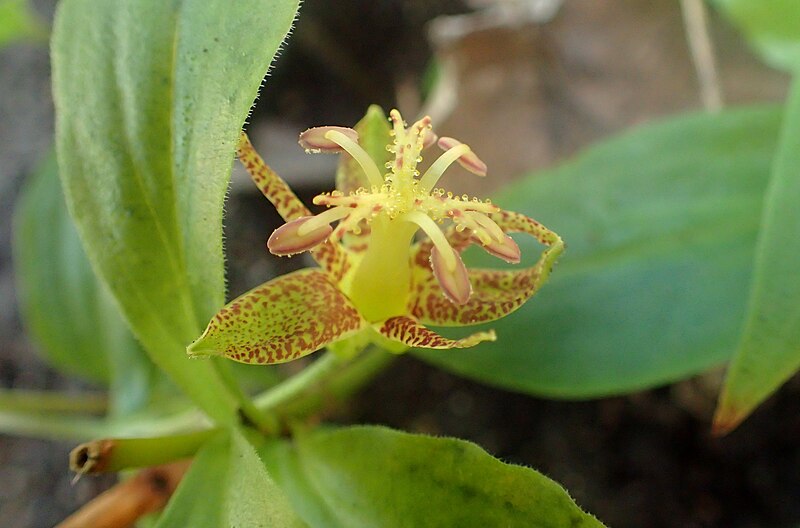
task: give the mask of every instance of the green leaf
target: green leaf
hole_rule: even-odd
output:
[[[69,373],[109,384],[112,388],[112,406],[115,411],[124,413],[142,406],[147,400],[154,373],[152,365],[130,332],[108,292],[97,280],[82,248],[80,240],[67,211],[57,171],[55,157],[51,155],[32,177],[22,192],[15,216],[14,256],[22,316],[31,335],[40,345],[39,349],[51,364]]]
[[[52,365],[69,373],[97,381],[109,382],[110,377],[108,359],[103,342],[104,333],[98,332],[97,323],[109,305],[109,300],[102,287],[97,282],[83,251],[76,231],[69,218],[58,178],[56,162],[53,155],[31,177],[20,195],[15,214],[13,244],[18,291],[22,317],[30,334],[40,345],[39,349]],[[108,324],[126,325],[122,320],[113,321],[107,316]]]
[[[56,18],[52,48],[59,162],[68,205],[94,268],[116,298],[128,322],[155,362],[215,420],[233,423],[237,404],[211,362],[189,361],[184,350],[224,300],[224,270],[222,248],[222,208],[237,137],[264,74],[295,15],[298,1],[246,0],[235,4],[220,0],[129,0],[99,3],[86,0],[65,0],[60,4]]]
[[[544,288],[519,311],[488,326],[498,333],[498,341],[452,354],[417,351],[426,360],[463,375],[512,390],[561,398],[588,398],[633,391],[685,378],[728,360],[734,349],[744,321],[756,237],[772,153],[775,147],[780,114],[772,109],[748,109],[679,117],[637,129],[592,148],[562,167],[526,178],[502,192],[493,202],[504,208],[524,212],[560,234],[568,246]],[[533,259],[541,250],[520,239],[524,259]],[[496,260],[477,253],[470,263],[496,267]]]
[[[181,482],[158,522],[157,527],[190,527],[194,528],[247,527],[281,527],[304,526],[293,511],[283,493],[270,477],[255,451],[242,434],[234,430],[219,435],[207,443],[198,453],[189,470]]]
[[[758,52],[762,55],[765,61],[778,68],[796,71],[800,66],[800,3],[796,0],[713,0],[713,2],[745,35]]]
[[[0,0],[0,48],[16,41],[28,41],[39,42],[43,44],[47,42],[48,32],[46,26],[39,16],[33,11],[27,0]]]
[[[747,321],[740,345],[730,366],[715,419],[715,431],[726,432],[734,428],[760,403],[800,368],[800,282],[797,277],[800,266],[800,161],[800,80],[795,79],[787,108],[778,148],[765,198],[765,202],[754,260],[754,272]]]
[[[297,436],[295,443],[275,442],[262,449],[264,461],[300,515],[314,527],[464,527],[514,526],[537,527],[601,527],[602,523],[580,510],[561,486],[532,469],[500,462],[474,444],[462,440],[410,434],[379,427],[354,427],[335,430],[319,430]]]

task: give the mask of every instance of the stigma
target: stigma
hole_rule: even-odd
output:
[[[437,183],[447,169],[455,162],[478,176],[486,176],[487,167],[469,146],[449,137],[438,137],[433,131],[430,117],[426,116],[407,127],[398,110],[391,110],[389,119],[391,123],[390,142],[385,148],[395,156],[381,168],[359,144],[357,132],[352,129],[334,126],[311,128],[300,135],[299,144],[310,153],[348,153],[362,169],[367,185],[347,194],[337,191],[317,195],[313,201],[316,205],[327,206],[327,210],[317,215],[298,218],[277,229],[268,240],[268,249],[275,255],[290,255],[315,248],[326,241],[337,242],[347,233],[362,234],[380,217],[382,228],[377,232],[369,231],[367,245],[383,246],[380,240],[369,240],[377,236],[386,237],[396,233],[421,230],[433,244],[430,259],[431,269],[447,299],[456,304],[467,304],[472,290],[468,272],[458,251],[453,248],[442,228],[452,224],[456,231],[468,233],[472,242],[484,248],[487,252],[511,263],[519,263],[520,248],[491,218],[501,210],[490,202],[453,194],[437,187]],[[423,151],[435,144],[444,151],[422,175],[417,167],[423,158]]]

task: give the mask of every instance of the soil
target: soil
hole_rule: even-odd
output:
[[[439,130],[467,140],[497,174],[514,175],[558,162],[591,142],[638,122],[700,106],[676,1],[569,0],[551,21],[486,28],[431,46],[424,37],[426,24],[435,15],[467,12],[460,2],[387,1],[337,2],[306,0],[293,40],[275,66],[252,120],[252,130],[279,133],[288,122],[295,131],[311,125],[353,123],[371,101],[390,106],[398,101],[408,115],[421,103],[407,84],[421,76],[434,53],[460,86],[456,111],[439,108]],[[341,422],[382,424],[409,431],[460,437],[475,442],[503,460],[536,468],[563,484],[582,506],[613,527],[786,527],[800,525],[800,380],[794,379],[735,432],[724,438],[711,438],[708,426],[721,373],[715,372],[676,385],[613,398],[583,402],[550,401],[487,387],[443,372],[410,357],[402,357],[335,418]],[[25,175],[31,172],[53,141],[47,49],[25,45],[0,51],[0,345],[0,387],[81,390],[89,386],[63,377],[38,359],[19,322],[11,270],[9,211]],[[49,527],[113,482],[113,478],[85,479],[71,486],[65,458],[72,444],[0,436],[0,526]],[[304,263],[300,260],[272,260],[263,250],[264,239],[279,222],[264,200],[245,185],[235,185],[227,206],[226,239],[232,295]],[[786,79],[758,64],[731,29],[715,17],[711,19],[728,103],[782,98]],[[287,175],[307,198],[327,187],[299,172]],[[303,152],[280,149],[270,161],[291,166]],[[52,13],[52,1],[35,3],[44,14]]]

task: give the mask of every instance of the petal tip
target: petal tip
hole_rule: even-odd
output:
[[[205,358],[219,356],[223,355],[216,347],[211,344],[206,342],[205,335],[203,335],[188,346],[185,351],[190,358]]]

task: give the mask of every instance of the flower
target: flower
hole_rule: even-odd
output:
[[[389,126],[381,109],[373,106],[355,129],[329,126],[309,129],[300,135],[299,144],[311,153],[344,153],[337,179],[337,190],[314,197],[314,203],[328,209],[313,216],[286,184],[257,154],[243,132],[237,154],[262,193],[274,204],[286,223],[271,234],[266,246],[275,255],[292,255],[308,250],[321,267],[300,270],[274,279],[244,294],[221,309],[204,332],[188,349],[191,355],[221,355],[240,362],[266,364],[291,361],[327,346],[343,353],[372,341],[399,352],[410,347],[442,349],[471,347],[483,341],[496,339],[494,331],[480,332],[461,339],[447,339],[423,325],[462,326],[492,321],[515,311],[541,287],[564,246],[558,235],[526,216],[501,209],[490,202],[451,194],[435,186],[448,166],[456,162],[477,175],[485,176],[487,167],[468,146],[450,137],[436,138],[427,115],[408,127],[397,110],[390,111]],[[522,232],[534,237],[547,248],[533,267],[509,270],[466,269],[460,253],[473,244],[510,263],[520,263],[520,250],[509,232]],[[422,175],[417,168],[424,150],[436,143],[444,152]],[[418,231],[425,237],[415,242]]]

